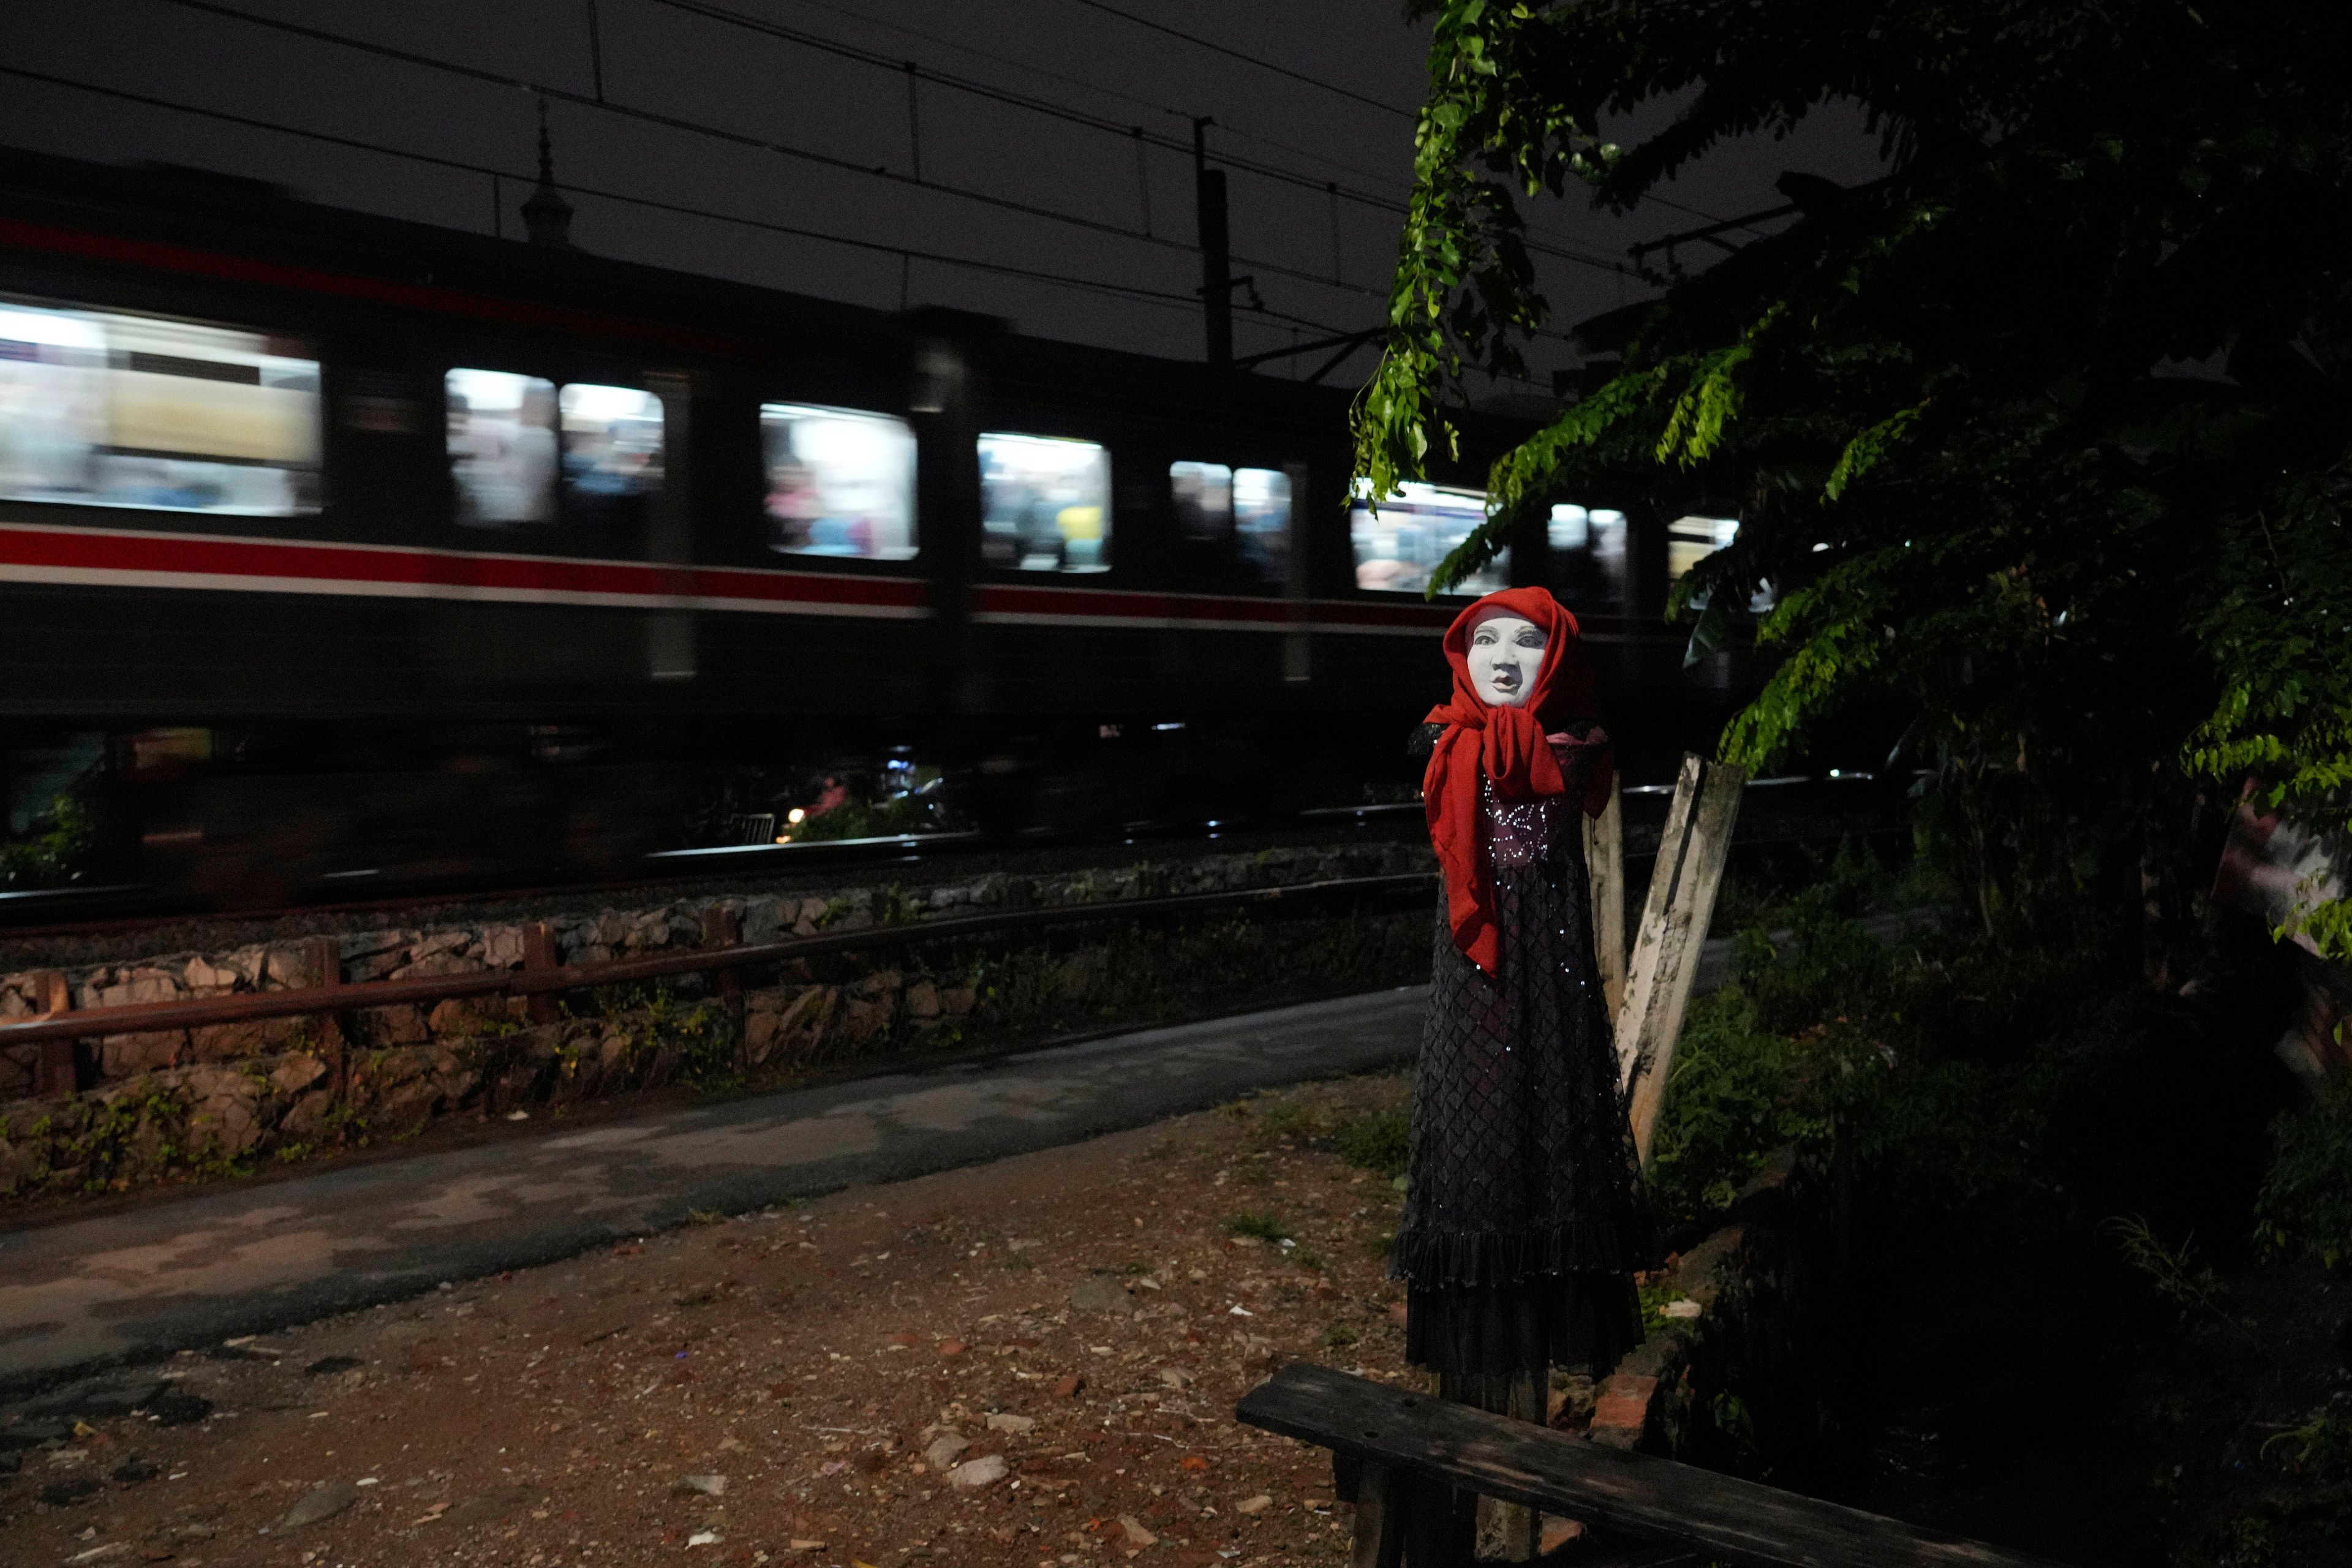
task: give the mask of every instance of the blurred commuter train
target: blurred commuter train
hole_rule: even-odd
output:
[[[0,177],[0,755],[17,835],[70,780],[96,801],[112,871],[243,902],[313,896],[337,880],[605,870],[684,839],[714,780],[897,750],[946,769],[995,825],[1278,810],[1412,787],[1401,738],[1446,688],[1435,638],[1460,602],[1423,601],[1428,571],[1482,514],[1475,490],[1417,485],[1370,513],[1354,492],[1344,393],[1289,381],[1018,336],[987,319],[935,310],[897,315],[594,257],[322,208],[246,183],[174,171],[116,169],[16,153]],[[1565,505],[1475,585],[1549,582],[1582,616],[1626,743],[1658,759],[1711,734],[1733,694],[1725,672],[1686,675],[1681,637],[1659,621],[1667,574],[1715,524],[1645,515]],[[1488,457],[1516,427],[1489,420],[1471,429]]]

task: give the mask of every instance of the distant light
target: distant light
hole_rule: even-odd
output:
[[[1205,822],[1204,826],[1209,828],[1217,828],[1223,826],[1221,820],[1215,819],[1210,819]]]
[[[777,845],[786,845],[793,842],[793,835],[788,833],[777,836],[774,841]]]
[[[803,808],[793,807],[787,813],[787,821],[790,825],[798,826],[805,819],[805,812]]]
[[[1831,547],[1827,542],[1816,542],[1811,547],[1812,552],[1826,552]]]
[[[1155,731],[1171,731],[1184,730],[1185,724],[1181,721],[1166,722],[1155,723],[1152,727]]]
[[[1835,768],[1829,769],[1828,776],[1833,779],[1843,777],[1842,770]]]

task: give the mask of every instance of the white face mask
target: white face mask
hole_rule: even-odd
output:
[[[1542,667],[1547,640],[1545,632],[1528,619],[1507,614],[1496,614],[1481,620],[1471,629],[1466,659],[1474,689],[1484,701],[1496,707],[1517,707],[1525,703]]]

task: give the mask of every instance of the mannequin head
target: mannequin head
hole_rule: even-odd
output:
[[[1466,651],[1468,672],[1475,690],[1482,700],[1494,707],[1516,707],[1524,704],[1535,687],[1544,661],[1548,639],[1544,629],[1527,618],[1500,608],[1480,616],[1470,629]]]

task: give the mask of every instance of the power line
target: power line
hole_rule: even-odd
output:
[[[1092,9],[1301,83],[1391,114],[1409,119],[1417,118],[1416,112],[1381,100],[1171,26],[1097,0],[1072,0],[1076,4]]]
[[[864,250],[1149,302],[1198,310],[1196,295],[1057,273],[903,247],[592,186],[567,180],[562,188],[572,194]],[[0,74],[106,98],[480,176],[529,184],[535,175],[393,146],[0,63]]]
[[[653,4],[724,26],[730,26],[929,82],[1106,133],[1143,140],[1163,151],[1188,154],[1191,143],[1065,105],[896,58],[857,46],[808,33],[701,0],[652,0]],[[1216,160],[1220,164],[1300,188],[1336,194],[1344,199],[1400,216],[1410,213],[1404,201],[1351,189],[1279,167],[1224,153]],[[1528,242],[1531,250],[1613,269],[1622,265],[1612,258]]]
[[[1143,243],[1191,253],[1194,246],[1118,225],[995,195],[964,186],[911,178],[890,170],[653,110],[594,98],[571,89],[513,77],[410,50],[339,34],[203,0],[159,0],[166,4],[495,86],[530,92],[536,96],[819,165]],[[1385,297],[1370,288],[1337,284],[1318,273],[1265,259],[1237,256],[1235,259],[1271,274],[1291,278],[1322,288],[1373,298]],[[1615,271],[1616,264],[1570,257],[1593,268]]]
[[[787,0],[792,3],[917,39],[1086,92],[1151,110],[1188,122],[1194,117],[1191,111],[1003,55],[940,35],[822,0]],[[1257,143],[1326,167],[1369,180],[1411,184],[1391,174],[1382,174],[1219,120],[1217,128],[1227,136]]]

